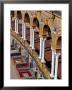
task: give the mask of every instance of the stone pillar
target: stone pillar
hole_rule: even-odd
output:
[[[26,40],[26,26],[24,22],[24,40]]]
[[[32,38],[33,40],[32,36],[33,38],[32,32],[32,28],[30,26],[30,46],[32,49]]]
[[[40,39],[40,50],[39,55],[39,59],[41,59],[42,55],[42,42],[43,38],[41,36]]]
[[[33,62],[33,69],[36,73],[36,67],[37,69],[35,61],[33,60],[32,64]]]
[[[16,31],[17,25],[16,18],[15,21],[15,33]]]
[[[23,21],[22,23],[22,37],[25,41],[26,39],[26,25]]]
[[[22,38],[24,38],[24,23],[22,21]]]
[[[18,33],[18,28],[19,20],[17,18],[17,25],[16,29],[17,31],[16,32]]]
[[[10,31],[12,28],[12,16],[10,14]]]
[[[15,32],[18,33],[18,20],[19,19],[15,18]]]
[[[36,49],[34,47],[34,29],[32,29],[32,49]]]
[[[42,45],[42,57],[41,62],[44,63],[45,63],[44,57],[44,53],[45,51],[44,50],[45,46],[45,42],[46,38],[43,38]]]
[[[39,80],[40,76],[40,72],[38,67],[37,73],[37,77]]]
[[[22,12],[22,38],[24,38],[24,12],[22,10],[21,14]]]
[[[52,48],[51,47],[52,51],[52,58],[51,69],[51,74],[50,75],[52,79],[54,76],[54,64],[55,54],[55,50]]]
[[[31,68],[32,57],[29,55],[29,68]]]
[[[58,69],[58,60],[60,53],[56,53],[56,57],[55,64],[55,72],[54,79],[57,79],[57,75]]]

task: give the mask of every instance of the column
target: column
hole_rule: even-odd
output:
[[[18,19],[16,17],[15,22],[15,32],[18,33]]]
[[[32,28],[30,26],[30,47],[32,47]]]
[[[17,27],[16,23],[17,25],[16,19],[15,17],[15,33],[16,31],[16,25]]]
[[[51,74],[50,75],[52,79],[54,76],[54,62],[55,54],[55,50],[52,48],[51,47],[52,51],[52,57],[51,68]]]
[[[37,71],[38,75],[38,80],[40,78],[40,74],[39,67]]]
[[[40,37],[40,50],[39,55],[39,59],[41,59],[42,55],[42,43],[43,37]]]
[[[34,29],[32,29],[32,49],[34,49]]]
[[[44,57],[44,53],[45,51],[44,50],[45,46],[45,42],[46,38],[43,38],[43,39],[42,43],[43,41],[42,45],[43,43],[42,48],[42,57],[41,62],[44,63],[45,63]]]
[[[12,16],[10,16],[10,31],[12,28]]]
[[[23,35],[23,39],[26,40],[26,26],[24,22],[23,24],[23,30],[22,31]]]
[[[31,68],[31,64],[32,58],[29,54],[29,68]]]
[[[55,72],[54,79],[57,79],[57,75],[58,69],[58,60],[60,53],[57,53],[56,55],[55,66]]]
[[[42,79],[44,79],[44,76],[42,74]]]
[[[22,10],[21,14],[22,12],[22,37],[24,40],[24,12]]]
[[[36,71],[36,64],[34,60],[33,61],[33,70]]]
[[[19,20],[17,18],[17,34],[18,32],[18,28]]]
[[[24,23],[22,21],[22,38],[24,38]]]

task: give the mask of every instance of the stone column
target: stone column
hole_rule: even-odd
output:
[[[36,49],[34,47],[34,29],[32,29],[32,49]]]
[[[56,57],[55,64],[55,72],[54,79],[57,79],[57,75],[58,69],[58,60],[60,53],[56,53]]]
[[[17,25],[16,29],[17,31],[16,32],[18,33],[18,28],[19,20],[17,19],[16,23],[17,21]]]
[[[55,50],[52,48],[51,47],[52,53],[52,57],[51,68],[51,74],[50,75],[52,79],[54,76],[54,64],[55,54]]]
[[[40,50],[39,55],[39,59],[41,59],[42,55],[42,43],[43,37],[40,37]]]
[[[24,12],[22,10],[21,14],[22,12],[22,38],[24,38]]]
[[[17,26],[17,22],[16,21],[17,21],[15,17],[15,32],[16,32]]]
[[[32,32],[32,28],[30,26],[30,46],[32,49],[32,38],[33,40],[32,36],[33,38]]]
[[[12,28],[12,16],[10,14],[10,31]]]
[[[45,46],[45,42],[46,38],[43,38],[42,45],[42,57],[41,62],[44,63],[45,63],[44,57],[44,53],[45,51],[44,50]]]
[[[26,26],[24,22],[24,26],[23,24],[24,28],[24,31],[23,29],[24,35],[24,40],[26,40]]]
[[[24,38],[24,23],[22,21],[22,38]]]
[[[22,23],[22,37],[25,41],[26,39],[26,25],[23,21]]]
[[[15,18],[15,32],[18,33],[18,20],[19,19]]]

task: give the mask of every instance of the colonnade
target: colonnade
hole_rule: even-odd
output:
[[[39,55],[39,59],[40,59],[42,63],[46,63],[45,58],[44,60],[45,55],[44,57],[45,49],[44,51],[45,47],[45,42],[48,37],[50,37],[49,34],[51,32],[51,37],[52,38],[51,43],[52,56],[51,71],[51,76],[50,74],[51,78],[57,79],[58,65],[58,59],[61,54],[61,45],[57,46],[58,38],[61,37],[61,33],[59,32],[54,33],[56,34],[52,33],[51,31],[49,32],[46,30],[50,28],[43,28],[45,27],[43,26],[48,26],[49,27],[49,23],[48,22],[50,18],[52,20],[53,20],[51,23],[53,23],[54,20],[53,16],[53,13],[49,19],[48,19],[48,16],[44,17],[42,17],[43,15],[43,13],[42,13],[38,11],[39,12],[35,11],[37,12],[33,11],[35,12],[31,11],[33,12],[27,11],[20,11],[21,15],[22,19],[21,17],[22,29],[22,37],[24,40],[25,42],[26,40],[26,29],[27,27],[30,28],[30,48],[33,50],[35,50],[34,43],[35,32],[38,32],[39,33],[40,41],[40,46]],[[15,31],[18,35],[18,30],[19,18],[17,16],[17,11],[14,11],[14,17],[13,17],[15,21]],[[39,22],[39,26],[38,27],[37,21],[34,21],[34,18],[36,20],[36,18]],[[28,17],[29,21],[31,22],[29,22],[24,19],[27,18]],[[25,16],[26,13],[27,15],[28,13],[29,17],[28,16],[26,17]],[[59,42],[61,43],[61,38]]]

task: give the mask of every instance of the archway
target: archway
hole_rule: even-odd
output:
[[[21,11],[17,11],[17,17],[18,19],[22,19],[22,16]]]
[[[61,37],[62,36],[58,37],[57,44],[57,48],[61,48]]]
[[[34,27],[38,27],[39,29],[39,22],[37,18],[34,18],[33,21],[33,25]]]
[[[30,18],[28,13],[25,13],[24,20],[24,22],[29,23],[30,23]]]
[[[48,33],[49,37],[51,37],[51,31],[49,26],[48,25],[44,25],[43,30],[44,32],[43,33],[49,32]]]
[[[14,17],[14,11],[11,11],[11,17]]]

